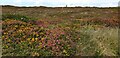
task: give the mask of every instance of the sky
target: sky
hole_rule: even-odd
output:
[[[42,6],[55,7],[63,7],[67,5],[69,7],[80,6],[84,7],[88,6],[93,7],[93,6],[98,7],[117,7],[118,5],[118,3],[120,0],[0,0],[0,5],[8,5],[21,6]]]

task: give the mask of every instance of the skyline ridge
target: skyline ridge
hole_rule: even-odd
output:
[[[37,6],[23,6],[11,5],[0,5],[0,6],[7,7],[51,7],[49,6],[45,6],[41,5]],[[58,6],[61,7],[88,7],[88,8],[90,7],[93,8],[91,7],[95,8],[93,7],[98,8],[113,8],[111,7],[103,7],[91,6]],[[112,6],[115,7],[120,7],[118,6]],[[56,7],[57,7],[57,6],[56,5]]]
[[[23,6],[37,6],[41,5],[42,6],[55,7],[63,7],[67,5],[69,7],[82,6],[83,7],[87,6],[92,7],[117,7],[119,4],[119,0],[1,0],[0,3],[0,5],[10,5]]]

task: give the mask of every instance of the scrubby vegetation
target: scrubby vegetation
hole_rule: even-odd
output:
[[[56,15],[54,19],[54,17],[50,17],[44,18],[44,16],[40,18],[40,17],[36,19],[35,17],[31,18],[26,15],[14,14],[9,14],[8,15],[9,11],[8,9],[8,13],[4,12],[2,13],[4,14],[2,18],[2,45],[3,49],[2,52],[3,56],[68,56],[73,55],[78,56],[76,55],[87,56],[116,56],[119,54],[118,51],[118,21],[115,17],[110,15],[111,17],[112,18],[108,20],[108,18],[104,19],[98,17],[90,18],[89,17],[85,18],[79,18],[77,17],[73,18],[68,18],[67,15],[68,13],[68,16],[74,13],[74,16],[78,16],[80,14],[75,12],[69,13],[63,12],[62,14],[58,13]],[[65,17],[61,17],[61,16],[66,13],[67,14],[63,16]],[[90,14],[88,15],[87,13],[86,15],[84,14],[86,16],[90,16]],[[53,16],[54,16],[54,12],[53,15],[51,14]],[[4,11],[7,9],[3,10]],[[90,12],[89,10],[88,12]],[[45,13],[47,13],[46,11]],[[108,13],[110,13],[109,11]],[[36,15],[38,15],[37,13]],[[107,17],[107,14],[106,15]],[[56,18],[57,17],[59,18]]]

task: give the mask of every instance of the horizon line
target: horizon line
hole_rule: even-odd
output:
[[[101,8],[105,8],[116,7],[120,7],[118,6],[108,6],[104,7],[94,6],[66,6],[68,5],[62,6],[49,6],[41,5],[37,6],[39,5],[33,6],[27,6],[23,5],[25,6],[13,5],[0,5],[0,6],[4,6],[8,7],[6,6],[13,7],[94,7]]]

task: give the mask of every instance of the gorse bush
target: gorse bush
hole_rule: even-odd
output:
[[[2,20],[11,19],[18,20],[26,22],[28,22],[31,18],[28,17],[23,15],[15,14],[5,14],[3,15],[2,16]]]
[[[56,28],[51,30],[52,29],[46,29],[42,27],[40,27],[36,25],[32,25],[32,24],[17,20],[7,19],[3,21],[2,25],[3,25],[2,37],[3,43],[2,41],[3,45],[2,43],[3,50],[4,50],[2,54],[4,55],[2,56],[10,56],[8,55],[17,56],[24,56],[28,55],[37,56],[50,56],[48,55],[54,56],[58,56],[62,55],[65,56],[74,55],[76,50],[75,51],[75,47],[73,47],[72,43],[73,43],[71,38],[67,38],[67,34],[66,36],[64,30],[60,28]]]

